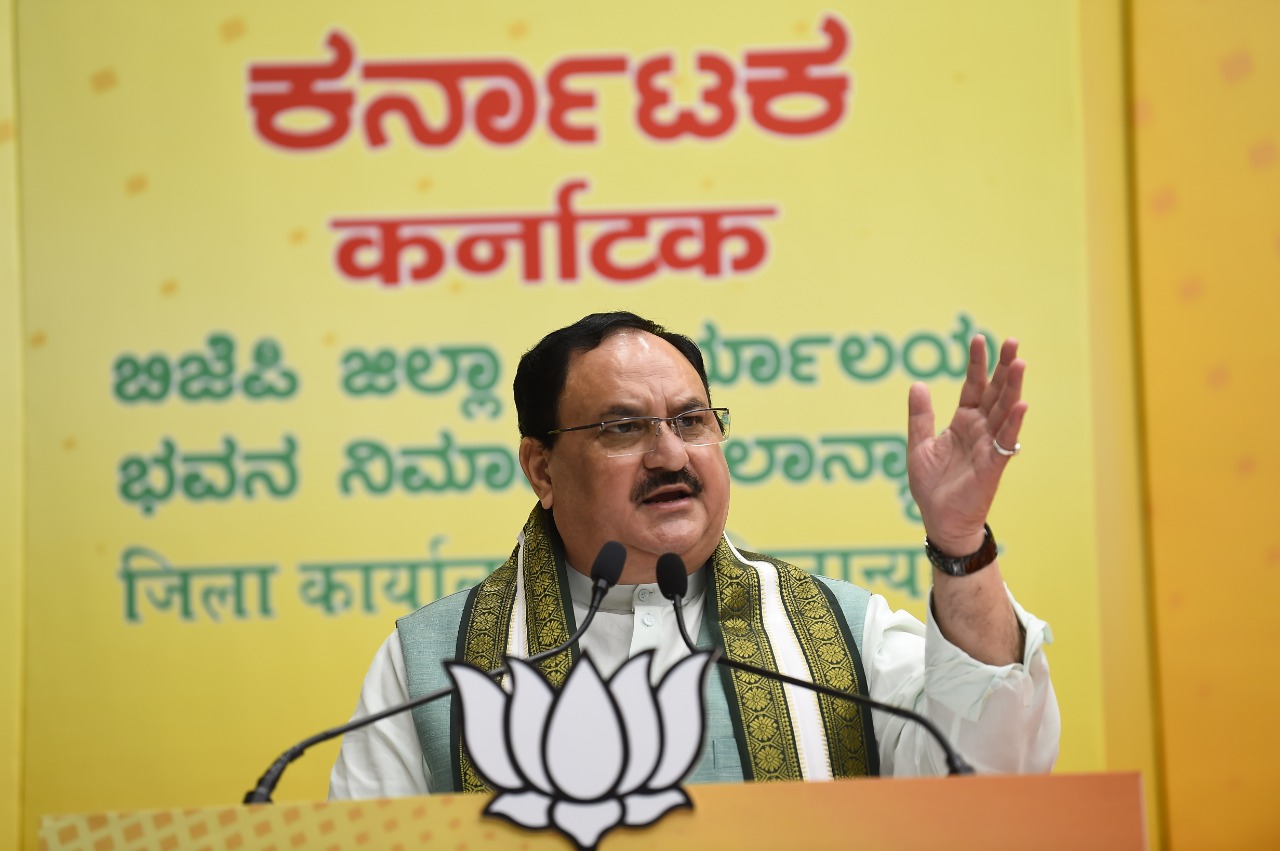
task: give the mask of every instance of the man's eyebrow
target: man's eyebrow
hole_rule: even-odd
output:
[[[636,405],[622,402],[615,402],[599,410],[598,414],[604,421],[611,418],[634,417],[644,417],[653,416],[649,412]],[[699,397],[691,396],[677,403],[672,409],[675,413],[669,415],[676,415],[693,410],[707,407],[707,403]]]
[[[709,407],[709,404],[701,398],[696,397],[688,397],[677,406],[676,410],[682,413],[690,411]]]
[[[624,403],[614,403],[599,411],[599,415],[604,419],[624,417],[634,417],[644,416],[648,415],[636,406]]]

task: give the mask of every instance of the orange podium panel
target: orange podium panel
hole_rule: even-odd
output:
[[[600,849],[700,848],[775,849],[781,848],[962,849],[1034,848],[1041,849],[1145,849],[1141,780],[1135,772],[1100,774],[907,779],[857,779],[820,782],[687,786],[694,809],[679,809],[647,828],[617,828],[600,839]],[[554,830],[528,831],[483,814],[489,795],[441,795],[365,801],[284,804],[46,816],[40,825],[41,848],[83,851],[126,851],[130,849],[278,851],[289,849],[409,849],[426,847],[480,849],[568,849],[574,844]]]

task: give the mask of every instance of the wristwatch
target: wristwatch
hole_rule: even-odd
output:
[[[925,536],[925,552],[932,565],[948,575],[962,577],[974,573],[992,563],[997,558],[997,546],[990,527],[984,523],[984,540],[979,549],[975,552],[965,556],[955,557],[945,554]]]

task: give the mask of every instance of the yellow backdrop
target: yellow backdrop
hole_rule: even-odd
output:
[[[1151,588],[1159,650],[1160,706],[1171,846],[1179,849],[1266,848],[1280,845],[1280,815],[1270,797],[1280,735],[1265,719],[1280,696],[1270,667],[1280,648],[1274,628],[1274,601],[1280,590],[1280,535],[1276,522],[1276,494],[1280,487],[1280,453],[1273,432],[1280,409],[1275,389],[1280,347],[1273,323],[1280,314],[1280,70],[1280,7],[1273,3],[1142,2],[1134,3],[1134,147],[1137,165],[1134,198],[1140,278],[1147,453],[1150,487]]]
[[[920,3],[561,5],[312,4],[247,10],[230,4],[20,2],[17,26],[22,258],[23,376],[26,389],[24,807],[29,842],[39,813],[232,803],[286,744],[347,717],[368,658],[401,612],[473,581],[507,552],[532,499],[512,463],[515,433],[508,388],[517,357],[546,331],[596,309],[633,309],[695,336],[710,352],[715,400],[734,409],[732,533],[745,544],[860,582],[921,616],[928,581],[899,457],[908,384],[928,380],[942,409],[955,403],[965,335],[1019,336],[1030,364],[1025,452],[1011,469],[992,518],[1018,598],[1054,625],[1051,662],[1064,713],[1062,771],[1145,766],[1147,747],[1118,745],[1117,719],[1146,718],[1143,613],[1121,612],[1129,642],[1104,677],[1103,589],[1139,597],[1140,550],[1133,544],[1131,418],[1107,402],[1128,388],[1127,329],[1097,324],[1128,309],[1116,292],[1125,251],[1099,223],[1117,221],[1121,129],[1088,109],[1118,102],[1118,19],[1080,4],[989,3],[979,7]],[[286,776],[282,799],[320,798],[334,750],[321,749]],[[1119,496],[1093,462],[1120,454]],[[1115,74],[1101,75],[1085,59],[1100,46]],[[646,223],[648,238],[612,239]]]
[[[0,307],[0,424],[0,756],[0,824],[14,826],[8,835],[0,834],[0,842],[14,841],[22,818],[22,770],[21,683],[23,663],[22,642],[23,631],[22,560],[23,535],[21,366],[21,328],[17,225],[15,131],[12,37],[12,3],[2,0],[0,7]]]

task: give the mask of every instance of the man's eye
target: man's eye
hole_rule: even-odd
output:
[[[678,417],[676,420],[677,427],[683,429],[694,429],[706,427],[708,414],[703,413],[691,413]]]
[[[637,421],[620,421],[606,424],[601,427],[604,433],[617,436],[632,436],[641,433],[645,430],[645,424]]]

